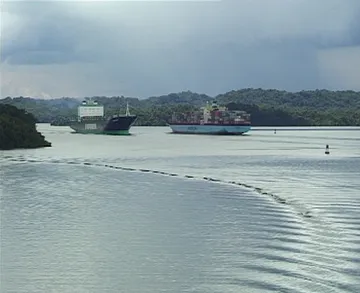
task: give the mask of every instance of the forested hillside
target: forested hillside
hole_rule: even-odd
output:
[[[285,91],[256,89],[241,89],[243,90],[231,91],[217,96],[216,98],[224,103],[235,102],[239,102],[245,104],[251,104],[262,105],[270,107],[293,108],[311,108],[315,110],[340,109],[351,109],[355,108],[360,109],[360,92],[350,91],[332,91],[326,90],[304,91],[294,93]]]
[[[43,135],[36,130],[36,120],[32,114],[27,113],[23,110],[10,105],[0,104],[0,150],[7,150],[19,148],[34,148],[51,146],[51,143],[45,140]]]
[[[149,98],[141,100],[137,98],[120,96],[116,97],[92,97],[105,106],[106,114],[125,113],[126,102],[129,102],[131,112],[138,115],[137,125],[166,125],[173,112],[191,111],[202,106],[208,101],[216,100],[221,104],[237,109],[243,109],[251,114],[253,126],[281,126],[285,125],[292,126],[300,125],[333,126],[360,126],[360,92],[350,91],[332,91],[326,90],[304,91],[294,93],[280,90],[247,89],[232,91],[213,97],[188,91]],[[76,108],[82,100],[71,98],[63,98],[47,100],[19,97],[9,98],[0,100],[0,103],[10,104],[26,110],[34,115],[38,121],[65,125],[69,120],[75,118],[77,112]]]

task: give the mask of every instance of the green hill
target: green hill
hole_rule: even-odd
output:
[[[253,104],[271,107],[292,108],[309,108],[318,110],[339,109],[351,109],[355,108],[360,109],[360,92],[350,91],[333,91],[325,90],[303,91],[293,93],[291,92],[283,91],[272,89],[268,90],[258,89],[240,89],[242,90],[231,91],[217,96],[216,99],[224,103],[235,102],[239,102],[245,104]]]
[[[243,109],[251,114],[252,125],[257,126],[360,126],[360,92],[350,91],[337,91],[321,90],[293,92],[282,91],[273,89],[266,90],[250,88],[232,91],[212,97],[188,91],[153,97],[141,100],[137,98],[120,96],[116,97],[92,97],[105,106],[106,115],[125,112],[126,103],[129,102],[131,112],[138,115],[137,125],[166,125],[173,112],[189,111],[202,106],[207,102],[215,99],[222,105],[230,106],[234,109]],[[55,124],[64,125],[71,119],[76,118],[76,108],[82,100],[70,98],[64,98],[45,100],[20,97],[12,98],[0,99],[0,103],[10,104],[23,109],[33,114],[39,122],[45,122],[49,123],[55,121]]]
[[[45,140],[43,135],[36,130],[36,120],[33,115],[24,111],[13,106],[4,104],[0,104],[0,150],[7,150],[21,148],[31,148],[48,147],[52,144]]]

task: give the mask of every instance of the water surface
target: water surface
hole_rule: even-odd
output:
[[[0,152],[1,224],[1,292],[244,292],[360,292],[360,130],[349,129],[339,130],[316,129],[303,131],[258,130],[241,137],[171,135],[165,127],[132,127],[133,136],[121,137],[71,134],[70,128],[39,125],[39,129],[54,144],[52,148]],[[330,155],[324,155],[326,143],[330,146]]]

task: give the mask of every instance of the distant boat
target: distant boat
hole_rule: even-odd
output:
[[[98,104],[98,102],[91,100],[85,100],[78,108],[78,117],[77,121],[73,121],[68,124],[76,133],[91,134],[98,134],[121,135],[126,135],[130,134],[129,131],[134,122],[136,121],[137,117],[136,115],[131,115],[130,113],[128,103],[127,106],[125,115],[115,115],[107,119],[104,115],[104,106]]]
[[[199,111],[190,113],[174,114],[171,120],[168,124],[174,133],[193,134],[203,134],[226,135],[240,135],[249,131],[251,127],[250,115],[244,111],[235,111],[229,110],[225,107],[219,107],[215,100],[211,105],[208,104]]]

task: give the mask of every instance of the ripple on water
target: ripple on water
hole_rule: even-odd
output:
[[[43,290],[61,290],[70,293],[70,287],[85,291],[112,292],[124,290],[128,292],[159,292],[163,291],[182,292],[237,292],[244,289],[253,292],[358,292],[360,282],[358,278],[360,252],[355,229],[358,222],[351,216],[343,216],[336,211],[328,217],[329,228],[342,231],[337,237],[323,230],[323,225],[300,216],[288,205],[280,204],[260,188],[245,184],[220,184],[215,177],[184,175],[148,169],[124,167],[78,159],[65,160],[53,160],[46,164],[40,160],[25,161],[21,158],[16,165],[11,165],[6,169],[2,210],[4,218],[2,243],[4,255],[3,260],[7,292],[39,292]],[[343,199],[347,204],[351,207],[351,199]],[[356,207],[350,209],[356,213]]]

